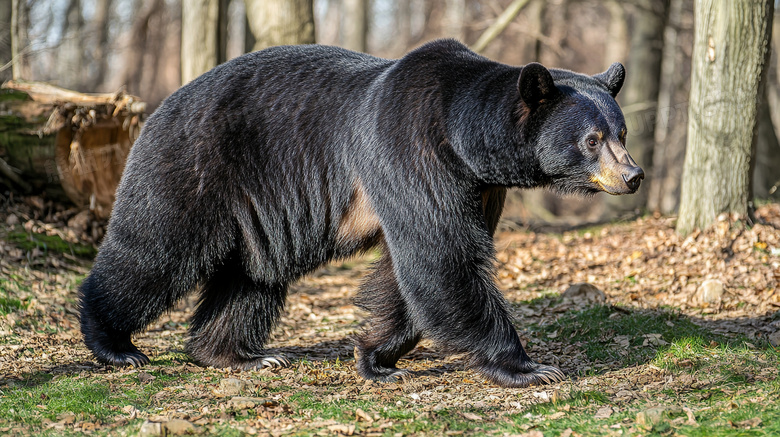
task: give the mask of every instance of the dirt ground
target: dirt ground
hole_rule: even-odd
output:
[[[587,358],[582,345],[551,333],[536,335],[562,316],[593,304],[610,305],[616,312],[669,309],[712,331],[728,336],[741,335],[760,343],[780,331],[780,289],[780,205],[770,204],[758,209],[759,223],[747,228],[737,218],[724,216],[711,229],[682,238],[674,233],[674,218],[647,217],[627,222],[556,234],[538,233],[506,225],[497,237],[498,283],[513,307],[517,326],[531,356],[539,362],[559,366],[571,380],[552,386],[507,390],[489,383],[466,367],[461,358],[441,355],[432,343],[425,341],[398,364],[412,371],[408,380],[380,385],[360,379],[354,369],[352,336],[360,330],[364,315],[351,301],[370,265],[372,255],[327,266],[292,286],[284,316],[268,348],[293,360],[292,368],[242,372],[197,367],[184,353],[188,320],[196,301],[193,295],[136,337],[136,343],[152,360],[152,365],[143,369],[113,369],[95,364],[81,340],[77,315],[76,288],[90,268],[91,260],[46,248],[24,248],[11,241],[18,233],[55,235],[67,241],[89,243],[100,236],[99,223],[66,224],[75,211],[39,209],[33,204],[17,204],[0,211],[0,275],[6,307],[0,317],[0,390],[19,386],[44,374],[53,379],[99,377],[118,387],[144,383],[167,374],[188,374],[194,378],[180,386],[168,386],[152,395],[155,408],[113,407],[119,415],[110,421],[87,415],[41,417],[41,429],[79,432],[118,429],[141,420],[154,423],[180,418],[197,427],[228,426],[247,433],[287,434],[305,424],[309,429],[344,434],[353,432],[339,420],[306,417],[285,410],[301,389],[324,401],[345,399],[394,405],[399,402],[415,411],[415,420],[425,420],[440,410],[485,411],[472,419],[486,422],[500,419],[503,415],[522,412],[530,405],[565,397],[574,391],[601,391],[615,402],[638,400],[657,402],[665,396],[662,391],[695,385],[696,380],[682,380],[647,362],[627,367]],[[270,399],[264,414],[248,420],[225,414],[232,402],[228,379],[243,381],[233,395],[247,391]],[[356,420],[364,423],[363,432],[381,435],[393,420],[361,409]],[[576,293],[563,300],[557,296],[576,283],[590,283],[603,293]],[[20,432],[21,427],[0,421],[0,430]],[[715,291],[705,291],[702,284],[709,280]],[[777,378],[776,368],[765,377]]]

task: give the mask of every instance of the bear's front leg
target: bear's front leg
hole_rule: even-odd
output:
[[[526,353],[512,324],[507,302],[495,284],[494,247],[483,218],[475,214],[472,220],[430,223],[426,232],[412,236],[407,233],[395,233],[385,228],[387,242],[400,292],[408,310],[409,317],[415,327],[451,353],[466,353],[470,358],[471,367],[496,384],[506,387],[526,387],[530,385],[555,383],[565,379],[565,375],[556,367],[535,363]],[[462,225],[453,227],[453,223]]]

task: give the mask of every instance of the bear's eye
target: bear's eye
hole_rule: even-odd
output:
[[[592,148],[594,148],[598,145],[598,141],[594,138],[589,138],[587,141],[588,146]]]

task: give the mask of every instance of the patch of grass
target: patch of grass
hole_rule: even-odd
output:
[[[622,367],[648,362],[655,357],[658,350],[682,340],[680,347],[695,348],[690,352],[693,355],[711,341],[721,343],[727,340],[696,325],[687,318],[668,311],[631,311],[604,305],[598,305],[579,311],[566,314],[559,318],[555,324],[545,326],[541,328],[545,333],[557,332],[559,338],[566,338],[581,345],[589,359],[594,362],[607,363]]]
[[[95,247],[88,245],[70,243],[63,240],[58,236],[50,236],[45,234],[21,232],[9,232],[5,237],[6,241],[15,245],[21,249],[26,251],[30,251],[37,248],[45,253],[52,252],[72,255],[80,258],[89,259],[94,258],[97,253],[97,249]]]
[[[29,287],[24,287],[23,284],[15,283],[17,282],[12,283],[13,278],[0,278],[0,316],[4,316],[10,313],[20,310],[26,310],[29,306],[29,301],[19,299],[13,296],[13,292],[14,288],[22,290],[29,291]]]
[[[310,415],[313,417],[320,417],[324,419],[333,419],[339,421],[350,421],[355,419],[355,411],[359,408],[365,411],[373,409],[377,409],[376,404],[366,401],[342,399],[326,400],[307,392],[299,391],[288,398],[287,401],[293,406],[293,410],[298,414]]]
[[[0,315],[4,316],[10,313],[14,312],[18,310],[24,310],[29,306],[29,302],[24,302],[18,299],[7,297],[0,296]]]
[[[111,416],[106,407],[106,402],[110,395],[109,384],[97,381],[81,380],[73,378],[63,378],[30,386],[30,381],[14,387],[0,389],[0,395],[3,399],[0,403],[0,413],[6,420],[25,425],[35,425],[40,424],[43,418],[54,420],[59,414],[70,413],[103,420]]]

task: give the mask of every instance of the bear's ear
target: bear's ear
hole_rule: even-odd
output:
[[[518,82],[518,88],[521,98],[526,105],[532,107],[536,106],[544,100],[550,99],[559,96],[560,92],[556,86],[550,73],[544,66],[538,63],[529,63],[522,68]]]
[[[623,85],[625,77],[625,68],[621,63],[617,62],[611,65],[605,72],[592,76],[605,85],[613,98],[617,96]]]

